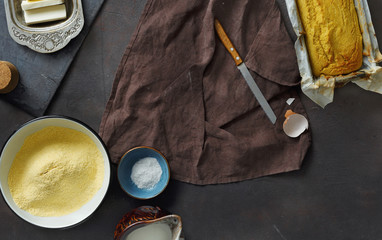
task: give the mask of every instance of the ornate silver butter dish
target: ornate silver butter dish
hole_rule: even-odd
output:
[[[65,0],[67,14],[67,18],[63,20],[51,22],[27,25],[25,21],[23,11],[21,7],[21,0],[4,0],[4,5],[6,13],[7,24],[9,33],[13,40],[22,45],[24,45],[35,51],[42,53],[51,53],[59,50],[66,46],[70,41],[72,39],[78,35],[82,29],[84,24],[84,18],[81,0]]]

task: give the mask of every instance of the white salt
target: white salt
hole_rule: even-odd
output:
[[[141,189],[152,189],[160,180],[162,174],[162,170],[156,158],[148,157],[147,157],[137,161],[132,168],[131,177],[132,180],[137,187]]]

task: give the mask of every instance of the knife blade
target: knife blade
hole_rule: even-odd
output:
[[[277,118],[274,112],[267,101],[256,83],[248,70],[248,69],[230,40],[224,30],[220,22],[215,18],[215,29],[219,37],[223,44],[230,54],[234,60],[237,67],[240,71],[247,84],[252,92],[268,118],[274,125]]]

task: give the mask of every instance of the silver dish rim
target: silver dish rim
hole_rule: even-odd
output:
[[[81,0],[69,0],[73,2],[73,12],[65,21],[49,26],[40,27],[42,26],[34,27],[22,24],[17,18],[14,4],[14,0],[4,0],[4,4],[6,15],[8,31],[12,39],[19,44],[26,46],[35,51],[42,53],[53,53],[63,48],[74,38],[80,33],[84,25],[84,18]]]

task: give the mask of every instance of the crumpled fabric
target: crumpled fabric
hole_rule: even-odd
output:
[[[186,1],[168,0],[148,0],[137,27],[124,54],[116,74],[110,98],[107,104],[102,120],[99,133],[106,144],[113,162],[117,163],[126,151],[137,146],[150,146],[162,152],[166,157],[170,166],[172,179],[200,185],[233,182],[299,169],[311,142],[310,132],[306,131],[299,138],[290,138],[285,135],[282,129],[285,111],[289,109],[307,116],[296,90],[300,80],[293,44],[285,28],[277,5],[274,0],[249,1],[223,0]],[[271,123],[258,103],[229,54],[214,31],[214,18],[219,19],[227,34],[247,66],[256,82],[278,118],[275,126]],[[284,102],[289,98],[296,98],[291,107]]]

